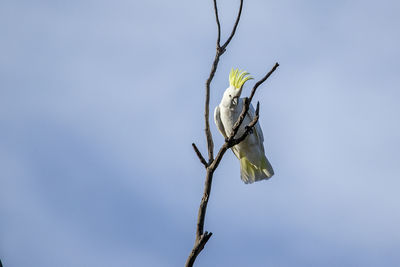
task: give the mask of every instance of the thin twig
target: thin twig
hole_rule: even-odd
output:
[[[217,49],[221,48],[220,47],[221,28],[219,19],[218,12],[217,4],[216,0],[213,0],[214,4],[215,17],[216,19],[218,33],[217,42]]]
[[[240,3],[239,11],[237,17],[232,31],[229,37],[225,43],[221,47],[224,52],[226,48],[229,44],[235,34],[240,18],[242,10],[243,4],[243,0],[241,0]]]
[[[251,102],[253,98],[257,88],[268,79],[273,72],[280,66],[278,65],[280,64],[276,63],[275,64],[271,70],[260,80],[255,84],[252,90],[249,98],[250,102]]]
[[[212,162],[214,158],[214,145],[209,123],[209,112],[210,90],[210,86],[213,79],[218,66],[220,56],[223,54],[224,50],[221,49],[220,44],[221,29],[218,14],[218,9],[216,0],[214,0],[214,11],[218,30],[217,43],[216,54],[212,66],[209,76],[206,82],[205,110],[204,114],[205,124],[205,133],[207,141],[208,155],[208,164]]]
[[[208,166],[208,164],[195,144],[196,143],[192,143],[192,146],[200,161],[205,167],[206,169]]]
[[[209,77],[206,82],[206,89],[205,110],[204,114],[205,122],[205,133],[207,141],[208,153],[208,157],[210,163],[212,161],[214,157],[213,153],[214,147],[212,136],[210,129],[209,122],[209,110],[210,90],[210,85],[213,78],[215,74],[218,64],[220,55],[217,48],[217,51],[212,67]]]

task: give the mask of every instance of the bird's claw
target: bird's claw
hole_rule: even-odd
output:
[[[254,133],[253,132],[253,127],[247,126],[245,126],[246,131],[250,134]]]

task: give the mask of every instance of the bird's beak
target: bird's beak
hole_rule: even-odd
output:
[[[232,103],[235,107],[238,103],[239,96],[235,96],[234,98],[233,96]]]

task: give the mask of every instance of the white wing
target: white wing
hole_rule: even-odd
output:
[[[214,113],[214,117],[215,123],[217,126],[217,127],[221,133],[224,137],[225,138],[227,138],[227,133],[226,135],[225,129],[220,117],[220,109],[218,105],[215,109]],[[232,150],[237,157],[239,159],[240,159],[240,155],[237,147],[235,146],[231,148],[233,149]]]
[[[218,129],[224,137],[224,138],[228,138],[227,137],[224,126],[221,120],[220,115],[220,110],[219,106],[217,106],[214,111],[214,117],[215,123]]]

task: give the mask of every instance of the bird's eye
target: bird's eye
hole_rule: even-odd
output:
[[[231,97],[231,95],[228,96]]]

